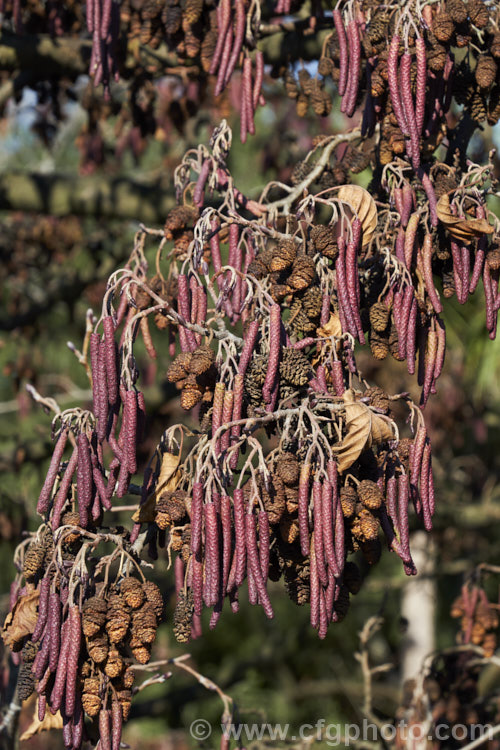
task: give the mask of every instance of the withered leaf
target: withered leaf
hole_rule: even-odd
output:
[[[395,435],[390,422],[374,412],[365,404],[356,400],[356,393],[353,389],[345,390],[343,397],[345,405],[347,432],[340,445],[336,447],[339,473],[342,473],[354,463],[364,450],[370,447],[373,443],[378,444],[393,439]]]
[[[451,212],[449,198],[448,194],[443,194],[440,198],[437,204],[437,214],[440,221],[444,224],[451,235],[456,239],[467,244],[475,237],[485,234],[489,234],[493,232],[493,228],[486,219],[468,218],[462,218],[458,217]]]
[[[6,646],[10,646],[12,651],[17,651],[21,649],[23,644],[23,639],[34,631],[37,619],[38,610],[39,590],[34,588],[33,584],[28,584],[26,593],[18,599],[12,611],[7,616],[5,620],[2,632],[2,637]]]
[[[322,337],[328,338],[333,336],[336,337],[340,337],[342,334],[342,329],[339,316],[335,313],[331,313],[329,321],[327,322],[325,326],[317,328],[317,336]]]
[[[150,523],[155,521],[155,510],[157,499],[164,491],[174,491],[178,486],[181,479],[181,473],[179,469],[180,455],[175,455],[166,451],[162,456],[162,460],[158,479],[155,490],[148,498],[146,502],[136,510],[132,517],[133,523]]]
[[[46,710],[44,718],[42,722],[39,721],[38,716],[38,700],[37,700],[34,713],[33,720],[31,724],[20,737],[21,742],[22,741],[29,739],[35,735],[48,730],[55,729],[59,730],[63,728],[63,719],[59,710],[54,716],[49,710]]]
[[[369,244],[377,225],[377,209],[375,201],[369,192],[360,186],[356,185],[345,185],[340,187],[338,194],[340,200],[349,204],[353,212],[361,222],[363,231],[362,244],[364,246]]]

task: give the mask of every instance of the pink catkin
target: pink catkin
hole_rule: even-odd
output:
[[[219,530],[218,515],[214,503],[205,503],[203,507],[205,526],[205,571],[204,594],[204,601],[207,607],[211,607],[216,605],[219,599],[220,579],[219,536]]]
[[[346,275],[345,241],[342,237],[338,237],[338,244],[339,254],[335,264],[336,269],[337,291],[339,306],[339,312],[342,311],[347,327],[347,332],[351,333],[353,336],[357,336],[357,328],[353,312],[351,308],[348,291]]]
[[[270,535],[269,519],[266,510],[260,510],[258,516],[259,557],[259,560],[262,577],[265,585],[268,578],[269,566]]]
[[[77,605],[73,605],[69,607],[69,624],[68,629],[69,645],[67,655],[66,682],[66,694],[65,707],[66,715],[71,716],[74,712],[75,706],[77,675],[78,677],[78,664],[81,640],[81,626],[79,609]]]
[[[434,286],[432,271],[432,255],[433,251],[432,238],[431,234],[427,234],[424,239],[422,250],[423,271],[425,288],[436,313],[442,312],[442,305]]]
[[[61,628],[61,603],[59,595],[57,591],[51,591],[49,597],[50,623],[49,638],[50,636],[50,645],[49,668],[52,673],[56,672],[59,656]]]
[[[246,565],[245,521],[244,500],[242,488],[236,488],[233,494],[234,515],[235,537],[235,553],[236,557],[235,580],[235,585],[238,589],[245,579]]]
[[[252,99],[252,63],[251,58],[246,57],[243,62],[242,85],[242,95],[245,101],[245,106],[247,121],[247,132],[253,135],[255,134],[254,113]]]
[[[250,323],[246,332],[243,348],[241,352],[238,367],[238,373],[244,376],[251,360],[256,343],[259,331],[259,320],[255,320]]]
[[[404,239],[404,262],[408,269],[411,269],[413,264],[414,250],[416,235],[419,222],[419,212],[414,212],[410,217],[408,221]]]
[[[37,621],[31,639],[33,642],[37,642],[41,637],[44,631],[48,616],[49,606],[50,577],[46,576],[41,581],[40,586]]]
[[[54,501],[53,514],[52,512],[51,525],[53,530],[57,529],[60,525],[61,517],[64,506],[66,502],[72,479],[78,463],[78,448],[76,445],[66,468]]]
[[[106,354],[106,345],[102,340],[99,345],[98,361],[97,378],[97,386],[99,393],[98,398],[99,412],[94,415],[97,417],[97,434],[100,441],[104,440],[106,435],[108,416],[108,390],[107,377]]]
[[[216,47],[213,55],[209,72],[210,75],[214,75],[217,71],[224,47],[225,39],[228,27],[231,22],[231,0],[222,0],[217,7],[217,17],[218,35]]]
[[[335,395],[339,397],[342,396],[345,391],[343,368],[342,362],[339,360],[333,360],[331,364],[331,376],[335,392]]]
[[[398,510],[399,530],[401,549],[403,559],[409,563],[411,562],[411,556],[409,542],[408,502],[409,501],[408,490],[408,479],[406,474],[402,473],[398,475]]]
[[[471,279],[469,287],[469,293],[474,293],[482,273],[484,264],[485,253],[487,246],[487,235],[481,235],[477,242],[476,252],[474,262]],[[486,217],[485,207],[481,205],[476,207],[476,219],[485,219]]]
[[[188,277],[184,274],[179,274],[177,278],[178,284],[178,307],[180,314],[186,323],[190,323],[191,313],[190,308],[191,308],[189,284]],[[186,327],[180,326],[179,332],[184,329],[185,333],[186,341],[190,351],[194,351],[197,345],[194,333]]]
[[[316,561],[318,576],[322,586],[326,587],[328,583],[328,579],[326,567],[326,556],[324,548],[324,539],[322,527],[323,520],[322,499],[322,485],[318,480],[314,480],[312,488],[313,504],[313,532]]]
[[[318,629],[320,615],[319,611],[320,607],[319,598],[320,600],[320,584],[317,572],[316,557],[314,545],[314,535],[311,539],[310,556],[310,621],[311,625],[314,629]]]
[[[333,12],[333,17],[335,28],[337,32],[339,43],[340,75],[338,86],[338,92],[341,97],[344,96],[347,84],[348,72],[348,52],[346,32],[341,11],[336,8]]]
[[[437,201],[433,185],[428,174],[420,167],[417,172],[419,179],[420,179],[428,200],[431,225],[435,227],[438,225],[439,221],[437,213]]]
[[[45,513],[48,509],[54,484],[57,476],[68,437],[68,428],[63,428],[60,432],[53,453],[47,474],[41,491],[39,497],[37,505],[37,512],[41,514]]]
[[[201,551],[202,530],[203,504],[204,491],[202,482],[197,481],[193,483],[192,493],[191,514],[191,552],[197,556]]]
[[[309,502],[309,491],[310,471],[311,469],[310,464],[302,464],[300,475],[298,494],[298,516],[301,552],[305,558],[309,553],[310,540],[309,537],[309,520],[308,516]]]
[[[78,449],[77,480],[78,507],[80,524],[83,528],[87,527],[89,520],[88,514],[92,504],[93,494],[93,481],[89,442],[86,434],[83,432],[78,435],[77,441]]]
[[[427,440],[424,447],[421,470],[420,487],[420,493],[422,504],[422,509],[425,529],[429,532],[432,528],[432,513],[430,508],[429,495],[429,475],[431,452],[431,446],[429,441]]]
[[[418,313],[418,305],[416,300],[414,297],[413,299],[409,315],[406,337],[406,354],[408,374],[412,375],[415,373],[416,351],[416,341]]]
[[[232,519],[231,500],[228,495],[222,495],[221,500],[221,508],[220,512],[222,535],[222,580],[220,590],[221,600],[224,596],[228,586],[233,548],[232,533]]]
[[[215,384],[213,403],[212,420],[211,430],[212,428],[212,438],[214,439],[216,434],[221,426],[224,400],[225,396],[225,385],[221,381]],[[217,456],[220,452],[220,437],[217,437],[215,444],[215,450]]]
[[[245,517],[246,547],[249,566],[256,589],[258,594],[259,602],[263,608],[266,615],[270,620],[275,616],[267,593],[265,582],[262,577],[260,562],[257,546],[256,529],[256,520],[255,515],[251,512],[246,512]]]
[[[361,46],[357,20],[353,20],[349,22],[347,29],[347,35],[349,47],[349,58],[348,79],[345,94],[342,102],[341,111],[344,111],[347,117],[351,117],[354,114],[359,85],[359,80],[361,68]]]
[[[419,136],[417,130],[417,126],[411,88],[411,57],[410,53],[406,52],[402,55],[400,67],[401,78],[400,82],[401,88],[401,99],[410,136],[410,150],[407,143],[407,154],[411,157],[412,165],[415,170],[419,168],[420,164],[420,157]]]
[[[203,600],[202,596],[203,592],[203,564],[197,553],[191,557],[192,573],[192,585],[194,608],[194,614],[198,616],[201,615]]]
[[[279,366],[281,354],[281,329],[282,325],[281,318],[281,306],[276,303],[271,306],[269,325],[269,355],[267,372],[262,391],[265,403],[269,404],[271,400],[271,394],[279,375]]]
[[[400,38],[396,33],[392,38],[389,48],[387,62],[387,69],[389,92],[394,113],[399,126],[404,135],[409,135],[408,127],[405,119],[398,80],[398,65]]]
[[[365,342],[361,320],[359,307],[360,303],[360,297],[359,280],[357,260],[357,244],[354,240],[347,243],[345,260],[347,289],[347,294],[355,325],[359,341],[363,345]]]
[[[55,714],[61,706],[66,684],[66,679],[68,664],[68,658],[70,643],[70,622],[68,617],[62,626],[60,656],[54,683],[49,702],[51,712]]]
[[[103,318],[104,346],[106,374],[107,388],[109,404],[114,405],[118,398],[118,366],[115,340],[114,335],[115,328],[112,316],[107,316]]]
[[[417,135],[420,136],[422,133],[425,111],[426,88],[427,72],[427,64],[425,44],[425,40],[419,36],[415,41],[417,74],[416,79],[416,92],[415,115]]]
[[[233,411],[234,395],[233,390],[228,390],[224,395],[224,400],[222,414],[222,425],[225,425],[232,420]],[[230,441],[230,429],[226,429],[221,438],[220,443],[220,447],[221,451],[227,451]]]
[[[238,373],[234,378],[233,389],[234,393],[232,421],[237,421],[241,420],[243,402],[244,388],[244,376]],[[237,466],[239,454],[239,449],[232,452],[230,460],[230,468],[234,471]],[[234,440],[238,439],[241,433],[241,425],[233,425],[231,428],[231,439]]]
[[[255,59],[256,67],[254,83],[252,94],[252,102],[254,112],[257,108],[261,94],[263,81],[264,71],[264,58],[263,53],[257,49]]]
[[[233,32],[232,17],[226,29],[223,47],[214,94],[215,96],[219,96],[223,92],[226,73],[232,49],[233,41]],[[231,8],[229,4],[229,14],[231,14]]]
[[[224,87],[228,85],[229,81],[238,61],[241,51],[244,38],[246,14],[245,11],[245,0],[235,0],[236,10],[235,32],[233,44],[224,79]]]
[[[324,554],[328,567],[328,574],[338,577],[340,573],[335,553],[334,536],[335,516],[336,508],[334,507],[333,488],[330,481],[324,481],[322,486],[321,509],[321,522],[319,528],[316,524],[316,517],[315,520],[315,530],[321,529],[323,537],[323,546]]]

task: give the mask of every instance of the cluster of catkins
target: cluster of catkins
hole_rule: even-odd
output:
[[[420,16],[405,8],[398,14],[381,11],[378,5],[368,0],[358,5],[348,2],[338,4],[333,13],[333,31],[325,41],[316,76],[312,78],[306,69],[299,70],[297,78],[292,69],[287,70],[284,79],[287,95],[296,101],[298,115],[305,116],[310,104],[317,115],[329,114],[332,102],[324,83],[331,77],[336,83],[341,102],[341,111],[352,118],[363,97],[363,133],[372,134],[376,123],[381,123],[380,160],[383,165],[398,155],[406,154],[415,168],[419,168],[421,156],[428,158],[443,138],[443,122],[453,97],[466,108],[473,120],[480,122],[486,120],[493,125],[500,119],[500,90],[498,83],[497,67],[500,56],[500,35],[498,31],[498,9],[479,0],[450,0],[443,4],[422,6]],[[467,55],[459,51],[467,47]]]
[[[54,535],[49,526],[43,525],[25,548],[20,573],[11,588],[10,608],[14,617],[12,627],[16,622],[16,612],[24,607],[27,600],[36,599],[37,609],[35,618],[24,617],[11,635],[8,624],[5,631],[16,662],[20,665],[18,685],[20,700],[24,701],[35,691],[38,697],[38,719],[42,723],[47,712],[61,713],[65,747],[78,749],[84,740],[98,734],[103,748],[119,749],[123,721],[127,720],[130,710],[134,672],[131,666],[135,661],[144,664],[148,662],[158,623],[163,614],[163,598],[156,584],[122,573],[112,585],[97,579],[95,568],[100,559],[86,555],[86,573],[75,576],[84,549],[78,514],[70,511],[63,516],[64,529]],[[98,717],[95,727],[84,722],[85,714],[91,719]]]
[[[449,747],[449,736],[464,745],[477,738],[475,732],[478,726],[486,727],[497,724],[500,718],[497,698],[485,701],[480,679],[485,672],[477,652],[477,646],[482,648],[486,657],[493,656],[496,642],[494,630],[498,628],[497,605],[489,602],[483,589],[478,585],[465,584],[461,595],[452,606],[451,615],[462,618],[462,628],[459,637],[460,648],[439,653],[426,668],[421,678],[409,680],[404,685],[402,701],[396,713],[396,741],[398,747],[406,747],[410,737],[427,736],[429,747]],[[467,651],[466,644],[471,644],[472,648]],[[447,728],[443,739],[443,726]]]
[[[464,584],[460,596],[454,601],[451,611],[452,617],[461,618],[461,632],[459,636],[459,642],[465,645],[469,643],[483,648],[486,656],[490,657],[495,653],[497,642],[496,631],[499,623],[498,614],[498,605],[490,603],[483,588],[477,585],[470,585]]]

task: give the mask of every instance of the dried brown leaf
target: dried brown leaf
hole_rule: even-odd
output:
[[[386,419],[372,411],[368,406],[356,399],[357,394],[352,388],[344,393],[343,398],[345,405],[347,432],[340,445],[336,447],[338,466],[338,471],[342,473],[351,466],[365,449],[370,448],[373,443],[379,444],[395,438],[395,434],[391,421]]]
[[[174,491],[178,486],[182,476],[179,469],[180,455],[175,455],[166,451],[162,456],[162,461],[159,475],[155,490],[148,498],[146,502],[133,514],[132,519],[133,523],[149,523],[154,522],[155,516],[155,510],[157,499],[164,491]]]
[[[322,337],[328,338],[333,336],[336,337],[340,337],[342,334],[342,329],[340,319],[338,315],[334,313],[332,313],[329,320],[325,326],[317,328],[317,336]]]
[[[437,204],[437,214],[440,221],[445,225],[449,232],[454,238],[466,243],[470,242],[475,236],[479,236],[485,234],[489,234],[493,232],[493,228],[486,219],[466,218],[461,218],[454,215],[451,211],[450,207],[449,196],[445,193],[440,198]]]
[[[369,244],[377,226],[377,209],[375,201],[368,191],[357,185],[343,185],[338,192],[338,196],[341,201],[348,203],[354,213],[361,222],[363,231],[362,244],[364,246]]]
[[[54,716],[49,710],[46,710],[44,718],[42,722],[38,719],[38,700],[37,700],[34,713],[33,720],[31,724],[20,737],[21,742],[22,741],[29,739],[35,735],[48,730],[55,729],[59,730],[63,728],[63,719],[59,710]]]
[[[37,620],[38,610],[39,590],[34,588],[33,584],[28,584],[26,593],[18,599],[12,611],[7,616],[5,620],[2,632],[2,637],[6,646],[10,646],[11,650],[18,651],[22,647],[24,638],[33,633]]]

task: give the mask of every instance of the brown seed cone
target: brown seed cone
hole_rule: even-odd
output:
[[[102,597],[94,596],[85,601],[82,610],[82,629],[85,636],[92,637],[97,634],[104,625],[106,621],[107,603]]]
[[[36,539],[30,543],[26,552],[24,560],[23,571],[25,577],[27,581],[32,581],[36,576],[41,571],[45,554],[45,550],[42,544]]]
[[[130,690],[125,689],[117,692],[117,697],[121,707],[122,711],[123,720],[127,721],[130,713],[132,697],[132,694]],[[139,662],[142,663],[147,663],[145,662]]]
[[[203,7],[203,0],[186,0],[184,11],[183,21],[184,21],[191,26],[195,24],[199,19],[201,15]]]
[[[368,388],[364,392],[363,396],[370,399],[370,405],[375,408],[379,410],[385,414],[388,414],[390,407],[390,403],[389,398],[387,394],[382,388],[375,386]]]
[[[389,320],[389,310],[383,302],[376,302],[371,306],[369,311],[370,323],[373,329],[377,332],[381,333],[386,330]]]
[[[143,644],[150,644],[155,641],[157,625],[155,613],[151,605],[147,601],[140,609],[136,610],[132,613],[132,622],[131,629],[132,635],[138,639]]]
[[[86,637],[86,647],[90,658],[97,664],[101,664],[107,659],[109,648],[108,637],[103,633],[90,637]]]
[[[297,518],[292,517],[286,513],[285,513],[280,520],[279,527],[280,535],[283,541],[287,544],[291,544],[297,540],[299,536],[299,527]]]
[[[159,312],[154,315],[154,323],[158,330],[165,330],[168,326],[170,324],[169,321],[162,312]]]
[[[293,264],[291,274],[288,280],[290,286],[297,290],[306,289],[313,281],[316,274],[315,265],[313,259],[305,255],[297,256]]]
[[[363,508],[354,519],[351,527],[351,531],[355,539],[361,542],[376,539],[378,536],[379,522],[368,509]]]
[[[487,633],[484,637],[483,641],[481,645],[485,653],[485,657],[490,658],[493,656],[496,650],[497,642],[496,633]]]
[[[202,345],[196,348],[191,356],[188,368],[190,374],[199,376],[206,372],[215,362],[215,352],[207,345]]]
[[[314,225],[311,230],[310,237],[315,252],[319,252],[330,259],[336,259],[338,252],[337,240],[334,227],[330,226]]]
[[[448,42],[452,37],[454,29],[454,25],[449,13],[445,10],[438,11],[434,17],[432,24],[432,30],[434,35],[439,42]]]
[[[126,604],[133,609],[139,609],[145,600],[145,594],[143,590],[141,582],[137,579],[133,577],[127,577],[121,583],[120,590]]]
[[[497,65],[494,59],[489,55],[481,55],[478,59],[475,71],[475,78],[478,85],[483,89],[489,89],[495,81],[497,77]]]
[[[284,487],[285,491],[286,507],[288,514],[292,515],[297,512],[298,508],[298,486],[289,487],[285,485]]]
[[[174,237],[174,233],[182,231],[189,226],[193,226],[199,217],[199,210],[195,207],[181,205],[173,208],[168,215],[165,224],[164,230],[166,239],[171,241]]]
[[[282,480],[287,486],[293,486],[298,484],[300,469],[299,463],[297,458],[293,453],[287,452],[283,452],[279,454],[275,469]]]
[[[106,629],[110,643],[119,643],[125,638],[130,622],[130,611],[123,598],[118,592],[112,592],[108,598],[108,603]]]
[[[200,56],[203,72],[208,73],[210,69],[213,56],[217,43],[218,35],[216,30],[210,30],[204,37],[201,45]]]
[[[274,249],[269,265],[269,269],[271,272],[282,271],[292,266],[297,254],[297,244],[292,240],[286,240],[284,241],[280,241]]]
[[[153,581],[145,581],[142,585],[147,601],[152,608],[157,619],[161,619],[163,615],[164,607],[163,597],[159,588]]]
[[[399,353],[399,339],[397,330],[395,325],[393,321],[389,334],[389,348],[390,352],[394,359],[398,361],[402,361],[405,359]]]
[[[496,58],[500,58],[500,32],[497,31],[493,36],[490,45],[489,49],[491,54]]]
[[[32,663],[30,662],[23,661],[20,666],[17,679],[17,694],[20,701],[22,702],[28,699],[34,691],[35,687],[35,677],[32,671]]]
[[[174,551],[180,551],[183,547],[184,543],[182,533],[179,529],[171,531],[171,549]],[[165,528],[169,525],[166,524]],[[158,519],[155,520],[158,522]],[[158,528],[162,528],[161,526]]]
[[[301,301],[303,309],[307,316],[311,319],[319,318],[321,313],[323,298],[320,287],[314,286],[315,287],[310,287],[303,293]]]
[[[191,634],[191,623],[194,610],[193,595],[189,588],[186,593],[183,589],[178,593],[176,607],[174,613],[174,625],[173,630],[174,636],[179,643],[185,643],[189,641]]]
[[[320,76],[326,77],[332,74],[334,68],[334,64],[332,59],[323,55],[319,60],[318,65],[318,72]]]
[[[195,406],[202,400],[203,394],[202,389],[196,381],[194,375],[190,375],[185,382],[181,393],[180,402],[182,408],[187,411],[191,410]],[[193,377],[193,381],[189,379]]]
[[[91,677],[84,680],[81,701],[82,699],[82,705],[85,712],[91,718],[97,716],[101,708],[101,700],[99,696],[100,682],[98,677]]]
[[[300,85],[304,91],[305,94],[308,95],[312,92],[313,88],[313,82],[314,80],[306,69],[302,67],[302,69],[298,71],[298,77]]]
[[[271,477],[271,483],[270,492],[267,491],[262,481],[260,488],[261,497],[264,507],[268,515],[269,523],[273,525],[278,524],[285,510],[285,496],[284,485],[281,479],[278,475],[274,474]],[[250,499],[251,485],[248,481],[244,488],[245,498],[247,501]],[[258,500],[255,498],[255,505],[258,506]]]
[[[362,480],[359,484],[357,490],[359,498],[364,506],[370,510],[375,510],[381,507],[384,500],[383,494],[376,483],[370,480]]]
[[[309,99],[306,95],[302,93],[298,95],[296,103],[296,110],[297,116],[302,117],[306,117],[309,105]]]
[[[156,513],[166,517],[167,523],[179,523],[187,516],[186,501],[188,494],[184,491],[179,489],[174,491],[167,491],[163,492],[157,502],[156,509]],[[161,526],[156,519],[157,524],[162,528],[166,528],[166,526]]]
[[[372,329],[369,335],[369,339],[371,351],[375,359],[383,360],[388,355],[389,351],[389,342],[387,337],[383,336],[376,332]]]
[[[481,29],[487,27],[489,20],[489,11],[483,0],[468,0],[467,7],[468,13],[471,23]]]
[[[340,489],[340,498],[343,514],[345,518],[351,518],[354,514],[356,506],[358,499],[356,488],[350,485],[346,485]]]
[[[192,356],[193,356],[191,352],[182,352],[173,360],[168,369],[166,375],[168,381],[174,383],[183,379],[186,378],[190,370],[190,364]]]
[[[105,674],[112,679],[118,677],[124,669],[124,663],[121,655],[116,648],[111,648],[109,651],[106,663],[104,669]]]
[[[467,18],[467,4],[462,0],[447,0],[446,5],[446,10],[454,23],[459,24],[464,23]]]
[[[282,351],[282,359],[279,366],[280,378],[290,385],[298,387],[306,385],[310,378],[311,374],[311,367],[307,358],[302,351],[289,347],[285,347]]]
[[[397,451],[399,458],[405,469],[406,473],[408,473],[409,467],[409,461],[410,449],[413,443],[412,439],[408,438],[402,438],[398,444]]]
[[[357,594],[361,588],[363,580],[358,567],[355,563],[349,561],[345,563],[343,575],[343,583],[351,594]]]
[[[134,658],[137,662],[141,664],[145,664],[149,662],[151,655],[151,650],[150,646],[144,645],[139,646],[131,647],[131,651]]]
[[[463,601],[461,596],[458,596],[453,602],[451,607],[450,612],[451,617],[456,618],[461,618],[464,614],[464,610]]]
[[[132,688],[135,678],[135,674],[134,670],[128,667],[121,676],[120,680],[120,684],[123,685],[123,688],[128,689]]]
[[[446,62],[446,56],[447,52],[445,47],[437,42],[434,42],[427,52],[427,62],[429,69],[433,72],[439,72],[443,70]]]
[[[24,645],[22,651],[22,659],[23,663],[32,663],[34,660],[39,648],[39,643],[35,643],[29,639]]]
[[[471,635],[471,642],[476,645],[480,645],[486,633],[486,630],[481,623],[475,622],[473,625]]]
[[[288,98],[295,99],[299,96],[299,88],[296,80],[294,76],[292,71],[288,69],[285,75],[284,81],[285,83],[285,90]]]
[[[364,541],[366,542],[360,542],[360,548],[364,557],[366,561],[369,565],[373,565],[378,563],[380,559],[382,551],[381,541],[376,537],[375,539]]]
[[[80,525],[80,521],[78,512],[68,511],[62,517],[62,525],[69,525],[78,526]],[[76,533],[65,534],[63,542],[64,546],[68,546],[77,542],[80,538],[80,534],[75,532]]]
[[[489,606],[484,602],[481,601],[476,608],[475,615],[475,620],[483,626],[485,630],[493,629],[498,627],[498,616],[495,610]]]
[[[500,248],[496,245],[492,245],[487,255],[488,264],[491,270],[498,270],[500,267]]]

